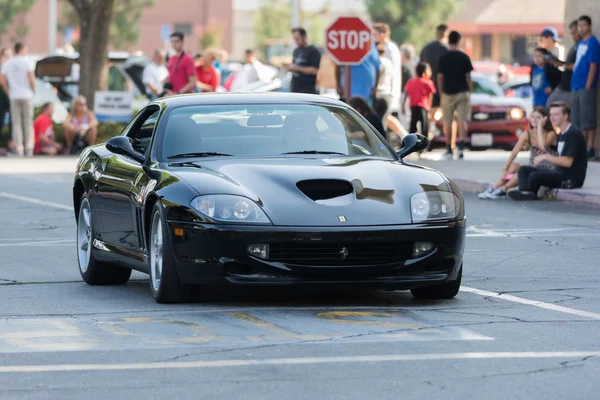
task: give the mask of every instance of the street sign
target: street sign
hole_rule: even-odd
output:
[[[133,117],[133,96],[130,92],[112,91],[96,91],[94,99],[94,112],[99,122],[127,122]]]
[[[326,29],[325,46],[326,51],[337,65],[337,68],[344,65],[344,98],[347,99],[351,96],[351,66],[360,64],[367,56],[372,49],[372,31],[370,26],[358,17],[339,17]]]
[[[170,41],[169,40],[169,38],[172,32],[172,26],[167,24],[168,25],[161,25],[160,30],[161,41],[164,42]]]
[[[358,17],[341,17],[336,20],[326,29],[325,48],[327,52],[338,65],[355,65],[360,64],[372,49],[372,31],[370,26]]]

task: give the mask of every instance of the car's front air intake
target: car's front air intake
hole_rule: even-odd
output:
[[[349,182],[344,180],[324,179],[315,179],[313,180],[298,181],[296,185],[301,192],[314,201],[333,199],[339,197],[345,196],[354,192],[354,186]]]

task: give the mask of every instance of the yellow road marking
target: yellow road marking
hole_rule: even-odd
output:
[[[331,311],[329,312],[323,312],[315,314],[315,317],[338,323],[357,325],[363,325],[399,328],[413,329],[425,327],[423,325],[411,323],[403,323],[388,321],[383,321],[363,318],[389,318],[393,317],[393,314],[380,312],[358,311]]]

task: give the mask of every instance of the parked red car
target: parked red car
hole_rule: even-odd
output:
[[[468,130],[466,142],[466,147],[473,150],[482,150],[488,148],[499,148],[507,150],[511,150],[517,142],[519,136],[528,129],[529,123],[525,105],[521,99],[513,97],[506,97],[500,86],[484,75],[478,72],[472,72],[473,90],[471,97],[471,119],[468,123]],[[431,148],[445,147],[445,139],[442,133],[442,112],[440,108],[434,117],[436,128],[434,132],[434,136],[431,140]]]

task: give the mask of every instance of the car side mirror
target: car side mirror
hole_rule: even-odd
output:
[[[108,140],[106,144],[106,148],[113,153],[128,156],[140,163],[143,163],[145,160],[145,156],[141,153],[135,150],[131,138],[124,136],[117,136]]]
[[[396,152],[401,159],[405,157],[412,153],[424,150],[429,146],[429,140],[425,136],[418,134],[409,134],[404,137],[402,143],[402,147]]]

